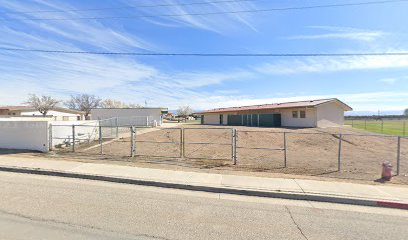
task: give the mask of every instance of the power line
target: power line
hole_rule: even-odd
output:
[[[117,55],[140,56],[166,56],[199,57],[344,57],[367,56],[408,56],[408,52],[377,52],[343,53],[154,53],[132,52],[108,52],[86,51],[74,51],[56,50],[34,49],[8,48],[0,48],[0,51],[28,52],[50,53],[67,54],[79,54],[102,55]]]
[[[408,2],[408,0],[388,0],[386,1],[376,1],[353,3],[345,3],[335,4],[319,5],[296,7],[275,8],[246,10],[228,11],[217,12],[197,13],[173,14],[140,15],[130,16],[116,16],[94,17],[86,17],[64,18],[9,18],[5,19],[5,18],[0,19],[0,21],[11,21],[16,20],[27,21],[55,21],[78,20],[107,20],[130,19],[143,18],[166,17],[194,16],[218,15],[227,14],[252,13],[257,13],[279,11],[301,10],[316,9],[324,8],[345,7],[356,6],[369,5],[384,4],[402,2]]]
[[[58,10],[48,10],[26,11],[4,12],[0,12],[0,13],[15,14],[39,13],[46,13],[67,12],[79,12],[94,11],[115,10],[124,9],[145,8],[165,7],[182,6],[201,5],[227,3],[251,2],[257,1],[259,0],[224,0],[220,1],[216,1],[196,2],[188,3],[168,4],[164,4],[146,5],[124,6],[120,7],[116,7],[94,8],[80,9]]]

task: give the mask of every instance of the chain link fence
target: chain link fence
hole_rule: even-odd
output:
[[[408,119],[350,119],[345,121],[345,125],[348,125],[354,128],[359,129],[365,130],[371,132],[391,135],[408,136]]]
[[[408,176],[408,137],[383,135],[349,134],[344,134],[321,132],[285,132],[241,130],[233,128],[144,128],[128,126],[117,127],[88,125],[58,126],[53,125],[49,132],[54,136],[66,134],[64,138],[56,137],[51,137],[50,144],[55,152],[71,152],[93,156],[99,155],[109,158],[126,158],[127,160],[140,157],[149,158],[176,159],[180,161],[193,160],[205,160],[208,164],[212,161],[221,161],[229,165],[253,169],[273,169],[285,172],[319,174],[338,172],[342,174],[352,173],[373,174],[379,174],[382,161],[390,161],[394,167],[396,175]]]

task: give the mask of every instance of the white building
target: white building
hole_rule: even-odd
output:
[[[324,99],[304,101],[270,104],[237,107],[213,109],[198,113],[195,113],[201,115],[201,124],[207,124],[221,125],[242,126],[278,127],[330,127],[342,125],[344,124],[344,112],[353,110],[350,106],[335,98],[330,99]]]
[[[45,118],[46,120],[61,121],[68,121],[83,120],[85,112],[75,110],[58,107],[56,107],[52,110],[49,111],[45,117],[42,114],[32,107],[28,106],[0,106],[0,118],[23,118],[29,120],[29,118],[40,118]]]
[[[108,125],[131,126],[131,125],[140,126],[158,126],[162,125],[162,120],[163,114],[167,114],[168,110],[167,108],[96,108],[91,110],[91,119],[96,120],[105,120]],[[103,125],[105,121],[101,121],[101,125]]]

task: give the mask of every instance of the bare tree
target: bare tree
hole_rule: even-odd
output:
[[[75,96],[71,95],[71,99],[66,102],[65,103],[65,104],[68,108],[77,110],[85,112],[85,118],[88,119],[89,114],[91,110],[91,109],[99,107],[101,104],[101,100],[100,98],[93,95],[85,94],[81,94]]]
[[[27,101],[23,103],[35,108],[38,111],[45,117],[49,111],[55,108],[56,106],[60,101],[55,99],[50,96],[44,96],[38,97],[38,96],[34,94],[30,94]]]
[[[105,99],[105,100],[101,102],[101,107],[106,108],[141,108],[143,107],[139,104],[136,104],[132,103],[128,104],[124,102],[118,100],[110,99]]]
[[[187,106],[182,106],[184,107],[179,107],[177,110],[177,115],[181,117],[186,118],[188,116],[192,115],[193,111],[191,107]]]
[[[106,108],[126,108],[129,106],[125,103],[117,100],[111,99],[105,99],[105,100],[101,102],[101,107]]]
[[[143,108],[143,106],[139,104],[130,103],[128,106],[130,108]]]

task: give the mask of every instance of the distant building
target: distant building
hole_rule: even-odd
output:
[[[132,125],[137,126],[158,126],[162,125],[163,115],[168,113],[168,108],[96,108],[91,110],[91,120],[105,120],[106,124],[102,121],[101,124],[109,125],[130,126]]]
[[[0,106],[0,118],[6,118],[17,117],[26,118],[33,117],[40,118],[44,116],[34,108],[29,106]],[[85,112],[75,110],[58,107],[52,109],[54,110],[50,110],[45,117],[51,120],[60,121],[68,121],[83,120]]]
[[[242,126],[277,127],[330,127],[342,125],[344,124],[344,112],[353,110],[352,108],[336,98],[332,98],[330,99],[324,99],[304,101],[270,104],[225,108],[213,109],[197,113],[195,114],[201,115],[201,124],[207,124],[219,125]]]

